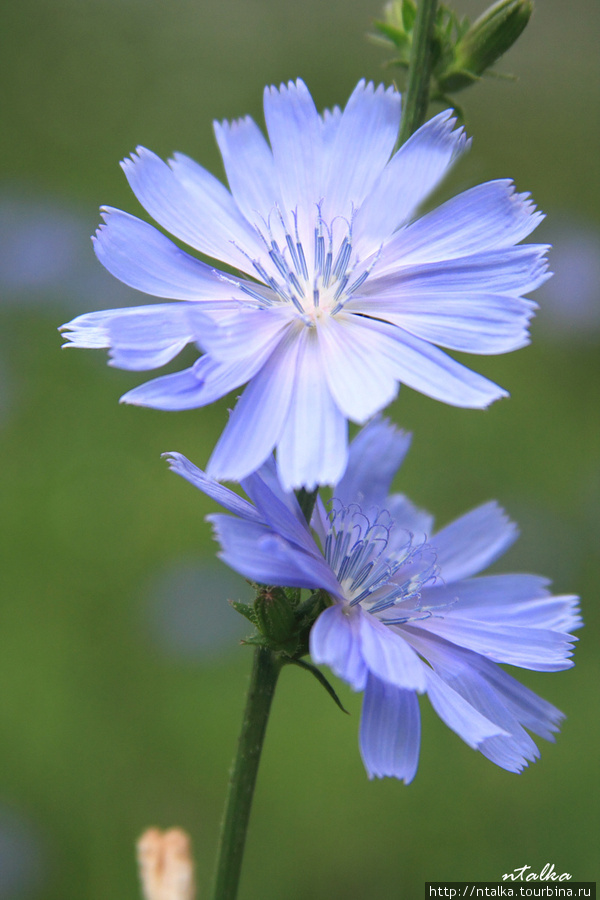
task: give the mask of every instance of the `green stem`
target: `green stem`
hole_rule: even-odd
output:
[[[238,750],[231,773],[224,817],[222,825],[214,886],[212,896],[213,900],[234,900],[237,894],[247,830],[256,780],[271,704],[281,666],[279,658],[269,649],[256,646],[247,701],[239,741]]]
[[[409,62],[407,86],[403,99],[403,107],[398,144],[398,148],[424,123],[429,102],[431,71],[431,56],[433,31],[437,8],[437,0],[420,0],[417,9]]]

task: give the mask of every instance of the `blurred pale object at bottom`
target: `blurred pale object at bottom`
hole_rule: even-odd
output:
[[[196,897],[190,839],[183,830],[175,828],[162,832],[158,829],[152,828],[143,833],[137,844],[137,853],[140,877],[142,885],[144,900],[192,900]]]

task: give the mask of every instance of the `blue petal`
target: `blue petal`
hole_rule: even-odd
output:
[[[453,130],[456,122],[450,109],[436,116],[422,126],[409,140],[405,142],[383,171],[355,218],[353,230],[356,238],[356,245],[360,250],[363,258],[376,251],[384,240],[390,237],[395,230],[414,216],[416,210],[446,174],[454,161],[469,146],[462,129]]]
[[[465,579],[487,567],[506,551],[518,537],[518,530],[495,501],[491,501],[467,513],[438,532],[431,541],[437,553],[437,561],[442,579],[447,583]]]
[[[412,536],[414,545],[428,541],[433,529],[433,516],[413,505],[404,495],[394,494],[387,498],[384,505],[394,521],[394,527],[390,535],[388,546],[389,552],[393,552],[406,545],[406,531]]]
[[[278,477],[276,465],[274,457],[270,456],[255,474],[269,489],[274,496],[286,506],[293,516],[304,523],[305,520],[294,492],[284,490]],[[254,483],[253,476],[249,476],[243,483],[244,489],[250,498],[255,502],[253,490]]]
[[[255,309],[249,308],[212,317],[210,326],[206,323],[199,337],[202,347],[214,358],[224,363],[233,363],[243,358],[248,358],[274,349],[290,324],[290,316],[284,307],[277,309]],[[201,305],[196,306],[202,310]]]
[[[418,302],[425,302],[429,296],[442,297],[462,296],[467,293],[503,294],[516,297],[530,292],[547,280],[547,262],[545,257],[549,249],[548,245],[526,244],[518,246],[468,255],[453,259],[407,265],[401,264],[384,275],[380,274],[379,266],[375,271],[374,276],[366,281],[360,292],[361,297],[387,299],[400,301],[394,311],[400,312],[405,304],[411,312],[411,298]]]
[[[326,609],[319,617],[311,629],[310,638],[310,655],[315,663],[328,665],[336,675],[348,683],[356,691],[364,690],[367,679],[367,669],[363,658],[360,625],[360,611],[350,611],[341,604],[337,604]]]
[[[108,332],[110,344],[110,364],[119,368],[136,371],[153,369],[164,365],[176,356],[189,343],[195,342],[196,328],[201,325],[202,315],[196,316],[193,322],[189,315],[190,305],[186,303],[174,303],[134,308],[124,311],[122,315],[116,315],[107,321],[106,327]]]
[[[447,349],[483,355],[506,353],[527,346],[530,341],[528,327],[536,307],[533,301],[502,295],[480,293],[475,296],[449,296],[444,294],[412,297],[406,302],[400,299],[396,301],[382,300],[365,301],[360,299],[352,300],[347,306],[347,311],[362,313],[395,325],[418,338]]]
[[[229,281],[217,271],[184,252],[152,226],[131,215],[109,207],[102,207],[104,222],[97,231],[94,241],[94,249],[99,260],[109,272],[126,284],[136,289],[155,296],[180,300],[199,300],[220,301],[214,305],[220,309],[225,301],[244,298],[229,275]]]
[[[418,700],[414,692],[403,690],[369,675],[362,711],[360,729],[360,749],[362,758],[369,777],[395,777],[409,784],[417,772],[420,742],[420,716]]]
[[[297,210],[301,241],[306,245],[312,236],[312,225],[316,212],[316,205],[322,198],[324,154],[323,150],[322,123],[306,85],[299,78],[296,83],[290,82],[277,88],[266,88],[264,94],[264,112],[285,212]]]
[[[367,84],[363,80],[358,83],[338,121],[329,157],[329,172],[323,192],[324,201],[322,210],[325,219],[330,221],[336,215],[350,219],[354,210],[360,206],[388,161],[396,141],[400,118],[400,96],[394,88],[385,89],[382,84],[375,89],[372,83]]]
[[[103,310],[84,314],[59,327],[59,331],[64,333],[64,337],[67,342],[63,347],[74,347],[92,349],[110,348],[110,339],[108,324],[113,317],[128,314],[132,309],[135,313],[141,309],[155,309],[151,307],[133,307],[117,309]]]
[[[330,520],[324,503],[319,493],[316,498],[315,504],[311,520],[311,526],[323,546],[330,527]]]
[[[331,394],[342,413],[356,422],[363,423],[374,414],[389,404],[396,396],[398,389],[394,363],[380,353],[381,338],[369,320],[361,316],[350,316],[343,313],[320,322],[318,329],[319,347],[321,358],[320,369],[324,374]]]
[[[212,514],[206,518],[213,524],[216,538],[222,546],[220,557],[229,566],[251,580],[264,584],[316,589],[323,588],[330,591],[339,590],[334,575],[324,561],[309,556],[267,526],[221,514]]]
[[[426,689],[426,674],[424,664],[412,648],[400,635],[377,619],[376,616],[365,612],[361,608],[359,619],[360,628],[361,650],[366,666],[376,678],[404,689],[422,692]]]
[[[120,402],[141,406],[167,410],[179,410],[192,409],[202,405],[201,398],[204,386],[202,381],[195,375],[195,366],[179,372],[159,377],[143,384],[131,390],[122,396]]]
[[[419,650],[432,664],[436,673],[445,685],[446,708],[438,708],[440,699],[439,692],[430,698],[442,718],[469,743],[467,732],[463,735],[452,723],[452,712],[446,720],[448,704],[455,704],[457,694],[478,713],[498,726],[506,734],[487,737],[483,736],[476,748],[484,755],[498,765],[510,771],[517,772],[539,756],[539,751],[522,726],[534,724],[536,732],[549,734],[551,740],[561,716],[558,710],[525,689],[520,693],[520,685],[496,666],[474,653],[455,647],[440,639],[433,637],[424,640],[416,639],[415,644]],[[435,690],[441,687],[438,678],[431,678]]]
[[[506,179],[487,182],[459,194],[396,233],[383,249],[377,265],[377,273],[384,273],[399,266],[446,260],[515,245],[533,231],[544,217],[537,211],[528,194],[516,194],[512,181]]]
[[[174,410],[181,410],[201,407],[218,399],[248,380],[264,362],[265,356],[269,351],[268,347],[265,352],[249,359],[243,358],[231,363],[220,363],[207,355],[200,358],[192,367],[181,372],[168,375],[147,382],[128,392],[121,398],[121,402],[161,409]]]
[[[387,419],[377,417],[360,430],[350,445],[348,463],[344,476],[335,487],[334,495],[345,507],[357,502],[364,508],[371,506],[385,506],[391,484],[407,453],[411,442],[411,435],[398,429]]]
[[[490,615],[481,614],[479,610],[471,615],[479,620],[502,622],[510,621],[512,625],[541,628],[566,633],[582,627],[583,622],[579,612],[578,597],[574,595],[559,595],[513,605],[507,606],[501,615],[490,610]]]
[[[578,598],[572,595],[560,596],[551,596],[547,588],[549,581],[538,576],[519,574],[485,576],[445,585],[440,583],[423,591],[422,599],[425,605],[452,605],[452,618],[471,619],[492,623],[544,628],[561,632],[569,632],[581,626],[581,620],[578,610]]]
[[[466,743],[476,750],[484,740],[491,737],[501,735],[505,736],[509,733],[484,716],[458,693],[447,685],[433,670],[427,669],[427,691],[429,699],[438,716]]]
[[[520,296],[538,287],[549,277],[544,256],[547,248],[534,245],[526,245],[491,253],[479,254],[459,260],[400,268],[393,274],[370,280],[366,283],[361,296],[353,298],[346,306],[347,311],[377,317],[400,327],[420,338],[450,349],[481,354],[501,353],[516,349],[529,343],[528,324],[538,305]]]
[[[253,379],[238,402],[211,456],[208,467],[209,474],[219,480],[241,480],[259,468],[272,451],[280,437],[293,393],[298,345],[295,334],[289,332],[283,339],[259,372]]]
[[[238,247],[255,256],[260,253],[260,244],[252,227],[241,214],[227,189],[213,176],[200,166],[179,153],[168,165],[152,152],[139,146],[135,155],[123,161],[122,166],[131,187],[139,201],[155,220],[173,235],[201,252],[246,271],[249,264],[246,256]]]
[[[254,506],[232,491],[210,478],[201,470],[193,464],[184,456],[178,452],[170,451],[161,454],[167,461],[171,470],[185,479],[217,502],[224,508],[245,520],[260,524],[264,524],[263,518]]]
[[[389,368],[397,380],[426,395],[458,407],[484,408],[497,399],[507,396],[507,392],[489,380],[460,364],[432,345],[396,326],[359,316],[363,328],[372,332],[378,339],[376,345],[380,363]]]
[[[262,469],[242,480],[243,489],[253,501],[263,520],[267,524],[277,533],[309,554],[322,561],[322,555],[317,547],[301,514],[295,514],[286,503],[281,500],[271,489],[262,476]],[[297,507],[297,513],[301,512]]]
[[[214,123],[215,134],[221,153],[231,192],[240,210],[249,221],[267,220],[274,206],[281,205],[279,187],[271,150],[256,123],[249,116],[233,122]]]
[[[571,635],[537,627],[526,627],[475,621],[447,615],[443,617],[433,616],[418,622],[418,630],[439,635],[454,644],[474,651],[494,661],[537,671],[559,671],[572,667],[571,655],[573,642],[578,640]]]
[[[344,416],[337,407],[331,395],[322,371],[322,365],[314,329],[305,329],[298,335],[298,350],[297,365],[289,411],[277,447],[277,464],[279,477],[284,488],[289,489],[304,486],[311,491],[319,485],[332,484],[337,481],[346,466],[347,454],[347,424]]]
[[[434,673],[429,677],[428,694],[434,708],[443,721],[469,745],[477,749],[499,766],[513,772],[519,772],[531,761],[535,761],[539,756],[539,749],[504,704],[503,697],[495,692],[486,681],[473,672],[465,671],[460,679],[451,679],[452,688]]]
[[[484,576],[446,583],[445,579],[437,582],[433,587],[425,588],[422,594],[424,605],[452,606],[452,615],[465,614],[473,618],[477,618],[488,615],[488,607],[491,615],[503,615],[503,608],[550,596],[548,588],[551,582],[547,579],[540,576],[528,574],[502,574]]]
[[[554,733],[558,731],[561,722],[565,717],[561,711],[526,687],[521,684],[497,665],[479,656],[474,661],[470,660],[471,665],[489,684],[501,696],[503,704],[517,720],[523,726],[546,740],[554,741]]]

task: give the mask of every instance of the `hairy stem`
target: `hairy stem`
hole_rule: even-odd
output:
[[[403,107],[398,144],[398,148],[424,123],[429,102],[431,74],[431,58],[432,38],[438,0],[420,0],[417,9],[409,62],[407,86],[403,99]]]
[[[270,649],[256,646],[247,700],[237,752],[231,773],[224,817],[221,832],[212,900],[234,900],[237,894],[247,830],[258,769],[272,700],[282,663]]]

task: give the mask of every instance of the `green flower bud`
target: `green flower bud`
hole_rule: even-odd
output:
[[[533,10],[533,0],[500,0],[485,11],[468,29],[455,46],[453,63],[440,77],[438,83],[443,91],[455,91],[463,88],[474,82],[501,57],[516,41],[528,23]]]
[[[257,627],[264,637],[277,649],[289,649],[289,645],[295,645],[297,641],[297,627],[294,607],[283,588],[276,587],[268,587],[261,590],[256,599],[254,606]]]

